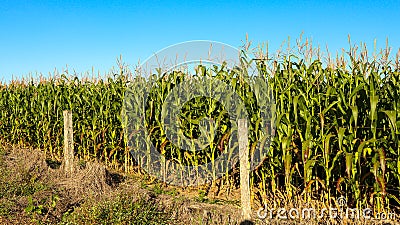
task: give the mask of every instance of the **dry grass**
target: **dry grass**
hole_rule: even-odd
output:
[[[107,175],[105,166],[97,162],[88,162],[83,166],[77,166],[73,175],[69,177],[64,177],[59,180],[58,184],[62,187],[67,191],[76,196],[80,196],[93,195],[95,196],[109,193],[111,190],[111,186],[107,184]]]
[[[185,195],[185,191],[173,192],[160,187],[154,180],[147,180],[142,177],[124,177],[108,170],[103,164],[96,162],[77,163],[73,176],[66,176],[60,168],[52,169],[42,152],[38,150],[7,146],[3,146],[0,167],[10,175],[2,177],[1,181],[6,180],[9,185],[16,186],[26,186],[30,190],[18,195],[9,194],[0,196],[0,201],[4,207],[6,202],[13,201],[18,203],[10,206],[9,210],[0,215],[0,224],[27,224],[31,223],[50,224],[58,224],[63,223],[63,219],[70,222],[64,224],[91,224],[96,220],[101,220],[105,215],[113,217],[122,213],[126,216],[132,216],[131,212],[139,217],[131,217],[138,220],[149,218],[162,224],[164,220],[168,224],[238,224],[240,208],[231,204],[226,205],[212,204],[205,202],[200,202],[194,198],[194,194]],[[33,210],[29,214],[26,210],[30,205],[29,198],[33,199]],[[109,218],[118,224],[119,218]],[[54,199],[56,199],[54,207],[51,206]],[[40,206],[45,208],[39,213]]]

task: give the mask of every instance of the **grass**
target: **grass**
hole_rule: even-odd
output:
[[[170,213],[162,211],[159,209],[156,202],[149,202],[142,199],[134,202],[130,196],[122,195],[117,196],[117,197],[100,202],[93,202],[89,201],[82,205],[81,205],[80,209],[73,212],[64,214],[61,224],[129,224],[137,225],[146,224],[153,225],[160,224],[160,225],[173,223],[173,221],[170,217]]]

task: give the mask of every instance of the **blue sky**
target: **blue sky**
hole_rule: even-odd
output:
[[[48,74],[56,69],[62,71],[68,65],[69,71],[74,70],[78,73],[89,71],[93,68],[103,74],[117,64],[116,60],[121,54],[125,63],[135,66],[139,59],[143,61],[155,52],[170,45],[189,40],[210,40],[223,42],[239,48],[247,33],[254,44],[268,42],[271,50],[275,50],[290,36],[293,41],[304,31],[304,37],[312,38],[314,44],[328,45],[331,53],[348,47],[347,35],[350,34],[354,43],[365,42],[372,51],[375,38],[379,47],[384,47],[387,37],[391,46],[396,53],[400,46],[400,30],[398,26],[400,19],[400,2],[396,0],[392,1],[303,1],[189,1],[185,2],[173,1],[73,1],[69,0],[59,1],[42,1],[0,0],[0,80],[7,81],[13,76],[19,78],[26,75],[39,73]]]

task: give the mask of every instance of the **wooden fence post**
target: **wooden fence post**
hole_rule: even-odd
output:
[[[243,220],[251,220],[251,209],[250,186],[250,182],[249,175],[250,172],[248,140],[248,128],[246,119],[240,119],[238,122],[238,135],[239,147],[240,169],[240,183],[241,195],[242,217]]]
[[[64,123],[64,171],[69,177],[74,171],[74,150],[73,135],[73,131],[72,112],[67,110],[63,111]]]

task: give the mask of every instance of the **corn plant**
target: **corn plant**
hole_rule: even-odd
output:
[[[268,52],[257,59],[258,80],[234,69],[227,69],[225,65],[210,67],[199,65],[196,76],[217,79],[233,88],[245,105],[249,123],[249,154],[253,153],[254,149],[261,146],[263,162],[254,168],[251,178],[252,187],[266,196],[284,193],[288,199],[298,198],[305,201],[317,199],[329,205],[339,196],[346,196],[349,204],[358,207],[373,207],[377,212],[388,209],[395,205],[399,206],[400,186],[400,72],[398,56],[393,63],[389,58],[389,48],[382,50],[379,57],[369,58],[365,48],[351,47],[347,53],[337,56],[336,60],[329,59],[325,63],[308,43],[299,45],[300,54],[290,53],[269,58]],[[63,139],[62,110],[72,110],[73,114],[75,153],[82,160],[98,158],[110,166],[129,172],[134,166],[145,165],[144,170],[158,166],[165,171],[172,167],[167,161],[174,160],[183,165],[200,165],[212,162],[212,169],[206,172],[214,179],[221,175],[216,173],[216,168],[223,168],[224,183],[229,188],[235,184],[235,169],[214,162],[217,157],[224,153],[231,157],[234,150],[228,147],[228,140],[235,132],[226,109],[217,101],[209,96],[194,98],[187,102],[181,102],[178,95],[173,94],[173,88],[182,82],[197,78],[189,75],[184,71],[175,70],[165,74],[148,74],[144,76],[134,76],[126,67],[121,67],[120,71],[102,78],[80,78],[66,74],[47,78],[14,80],[8,84],[0,84],[0,138],[12,144],[25,144],[44,150],[48,157],[61,161]],[[162,118],[169,118],[161,108],[168,96],[176,101],[176,107],[181,107],[179,117],[180,130],[187,139],[176,139],[178,145],[192,146],[187,150],[178,149],[167,137],[168,128],[163,127]],[[152,145],[166,160],[152,164],[151,157],[133,158],[130,152],[140,148],[150,152]],[[132,112],[143,115],[124,122],[121,113],[125,101]],[[193,151],[194,139],[199,138],[202,133],[209,144],[201,151]],[[256,101],[261,93],[269,93],[271,105],[265,106]],[[149,133],[144,142],[131,137],[145,131]],[[273,119],[265,123],[258,119],[267,113]],[[236,104],[232,96],[225,96],[225,102],[229,105]],[[241,63],[250,64],[252,60],[244,54]],[[130,134],[124,133],[127,123],[137,125],[130,128]],[[147,97],[140,91],[144,88],[150,91]],[[128,89],[132,94],[127,100],[125,94]],[[197,171],[191,171],[190,176],[199,176]],[[264,135],[272,132],[276,135],[271,138]],[[254,81],[263,84],[254,86]]]

